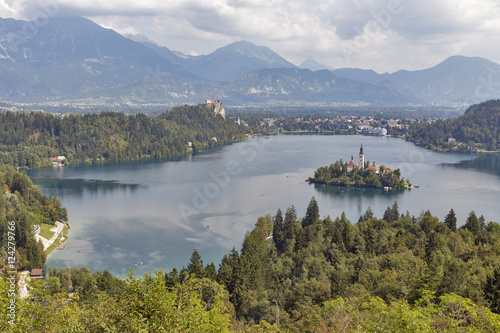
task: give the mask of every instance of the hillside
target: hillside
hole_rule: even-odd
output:
[[[328,70],[316,71],[311,71],[307,69],[289,68],[280,69],[265,69],[251,72],[239,80],[225,86],[230,92],[226,99],[233,104],[249,103],[264,104],[262,103],[302,104],[306,103],[327,104],[344,103],[382,105],[396,105],[408,103],[419,103],[420,100],[400,93],[392,89],[370,83],[366,83],[338,77]]]
[[[395,89],[404,94],[416,97],[429,102],[441,103],[448,102],[463,102],[468,103],[480,101],[486,98],[500,98],[499,90],[493,91],[488,83],[500,81],[500,65],[483,58],[475,57],[452,56],[437,65],[427,69],[413,71],[401,70],[391,74],[378,74],[372,70],[350,69],[339,69],[332,71],[338,76],[360,81],[379,84]]]
[[[15,332],[38,331],[49,325],[55,333],[74,326],[89,332],[268,332],[310,333],[325,332],[498,332],[500,328],[500,258],[500,224],[487,221],[472,210],[463,228],[456,229],[457,221],[452,209],[442,222],[428,211],[418,216],[400,212],[397,202],[385,211],[383,218],[376,218],[370,208],[353,224],[342,214],[334,219],[321,217],[317,203],[313,197],[303,218],[298,218],[294,206],[287,208],[284,217],[280,209],[274,216],[260,217],[251,231],[246,234],[240,252],[234,249],[223,257],[217,271],[215,263],[205,264],[196,248],[185,268],[136,277],[131,269],[125,280],[114,278],[108,271],[91,273],[88,268],[48,269],[49,277],[34,285],[33,298],[17,301],[22,310],[29,306],[31,316],[19,316]],[[9,285],[0,279],[0,292],[5,295]],[[0,330],[4,331],[8,324],[2,320]],[[68,294],[71,287],[75,294]]]
[[[417,144],[432,148],[442,149],[452,151],[470,151],[481,150],[496,151],[500,150],[500,100],[490,100],[482,103],[473,105],[468,108],[464,115],[456,118],[444,120],[440,120],[434,123],[424,123],[414,124],[410,127],[406,136],[407,140],[411,141]]]
[[[211,146],[233,142],[244,137],[244,129],[233,122],[215,114],[211,108],[200,104],[195,106],[186,106],[175,108],[152,119],[143,114],[127,115],[122,113],[106,112],[95,114],[70,114],[63,117],[40,112],[24,113],[6,112],[0,114],[0,164],[31,168],[51,165],[50,157],[62,155],[66,157],[65,163],[95,163],[109,161],[122,161],[169,156],[188,153],[188,142],[192,142],[195,151]]]
[[[7,264],[12,265],[8,271],[27,268],[42,268],[46,260],[43,244],[37,242],[32,231],[35,224],[42,225],[42,223],[52,225],[57,221],[68,221],[66,209],[61,207],[61,203],[58,199],[44,196],[39,188],[33,185],[29,177],[9,166],[0,166],[0,275],[4,275]]]
[[[89,20],[79,17],[56,17],[48,20],[47,24],[40,27],[32,38],[23,38],[23,27],[26,22],[0,18],[0,98],[16,102],[29,102],[47,100],[55,101],[63,99],[85,99],[104,102],[119,101],[125,102],[131,99],[140,99],[141,95],[149,86],[144,83],[145,78],[156,72],[156,84],[162,84],[181,96],[182,89],[178,86],[191,80],[200,81],[196,76],[169,62],[151,49],[124,37],[112,30],[103,28]]]

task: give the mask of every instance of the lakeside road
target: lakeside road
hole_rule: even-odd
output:
[[[37,242],[41,239],[44,246],[44,250],[46,250],[49,246],[53,244],[56,239],[58,238],[64,227],[64,223],[57,221],[55,222],[56,226],[56,227],[51,228],[50,230],[55,232],[53,236],[52,236],[50,240],[48,240],[38,234],[35,235]]]

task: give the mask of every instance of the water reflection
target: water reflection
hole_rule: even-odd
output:
[[[81,179],[64,179],[53,177],[39,177],[41,178],[32,177],[36,184],[42,188],[44,192],[44,194],[52,197],[55,196],[59,197],[72,196],[79,198],[83,197],[86,193],[93,195],[98,193],[105,195],[112,192],[119,191],[129,191],[134,192],[144,185],[138,184],[128,184],[113,180]]]
[[[342,211],[346,212],[351,222],[356,222],[358,217],[362,215],[369,206],[376,211],[381,211],[387,207],[392,205],[394,201],[397,201],[403,199],[403,195],[409,191],[401,190],[391,190],[387,191],[383,189],[349,187],[317,184],[313,184],[316,193],[316,198],[321,202],[329,202],[334,205],[339,209],[333,217],[339,216]]]
[[[444,167],[450,167],[464,169],[473,169],[477,171],[483,172],[496,175],[500,175],[500,154],[482,154],[484,155],[479,155],[479,157],[475,159],[462,161],[458,163],[452,163],[454,164],[446,163],[443,164]]]
[[[364,198],[373,198],[377,196],[382,196],[385,198],[393,198],[396,200],[398,196],[404,194],[405,190],[389,190],[369,188],[361,188],[329,185],[317,184],[315,182],[314,186],[315,190],[322,194],[330,196],[339,199],[354,199],[363,197]]]

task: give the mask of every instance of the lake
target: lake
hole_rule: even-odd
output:
[[[338,217],[343,211],[354,224],[370,205],[377,217],[382,217],[385,209],[397,200],[401,213],[407,211],[416,216],[427,210],[442,220],[451,208],[455,209],[459,225],[463,224],[472,209],[488,221],[500,221],[498,203],[500,196],[500,155],[475,155],[442,153],[425,150],[403,140],[388,137],[303,135],[280,135],[254,139],[221,147],[202,153],[183,156],[166,160],[154,160],[27,170],[34,183],[40,187],[45,195],[58,197],[68,210],[70,229],[68,246],[63,250],[49,254],[47,265],[53,267],[88,266],[92,271],[106,269],[118,276],[124,277],[129,266],[139,274],[187,266],[194,248],[198,249],[205,264],[213,261],[217,268],[223,255],[234,247],[239,250],[245,233],[253,228],[259,216],[274,215],[279,207],[283,212],[291,205],[295,206],[299,217],[303,216],[310,199],[315,196],[318,202],[321,216]],[[366,159],[395,169],[400,168],[404,177],[419,185],[419,189],[385,191],[381,189],[343,188],[306,183],[305,179],[312,175],[317,167],[330,164],[341,158],[348,161],[352,155],[356,161],[362,142]]]

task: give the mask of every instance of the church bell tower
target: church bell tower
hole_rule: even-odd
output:
[[[359,158],[358,167],[359,169],[363,169],[364,167],[364,156],[362,144],[361,145],[361,146],[359,154]]]

